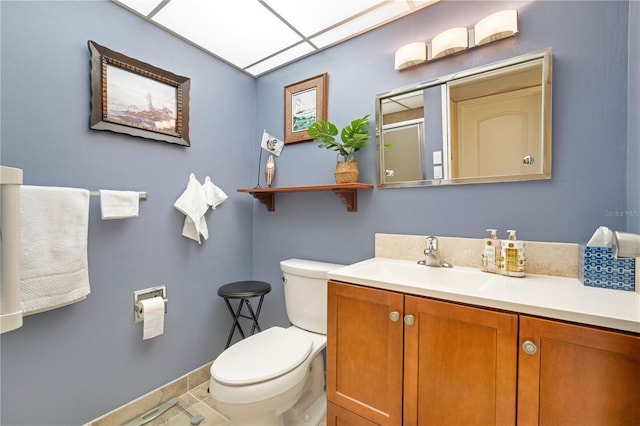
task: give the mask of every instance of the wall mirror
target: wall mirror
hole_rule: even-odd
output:
[[[551,118],[552,50],[546,49],[488,65],[467,70],[376,95],[376,118],[378,187],[424,186],[547,179],[551,179]]]

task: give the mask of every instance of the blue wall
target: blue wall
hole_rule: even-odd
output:
[[[226,310],[214,291],[226,281],[254,277],[271,281],[274,287],[263,308],[262,325],[286,324],[278,261],[291,257],[349,263],[373,256],[374,232],[480,237],[486,228],[517,229],[522,239],[584,243],[599,224],[620,230],[637,226],[638,218],[611,213],[638,210],[638,83],[626,75],[638,75],[638,5],[633,2],[443,2],[254,80],[212,58],[107,1],[65,2],[1,2],[2,164],[24,168],[26,184],[146,190],[150,195],[137,219],[101,222],[96,200],[92,200],[89,236],[89,259],[92,294],[82,303],[26,318],[23,328],[1,335],[1,424],[64,425],[84,423],[214,358],[222,350],[230,323]],[[553,173],[552,181],[359,191],[358,213],[349,213],[331,192],[277,194],[276,211],[270,213],[251,197],[234,190],[254,186],[262,129],[282,138],[283,86],[326,71],[329,75],[329,119],[341,126],[353,118],[374,112],[375,93],[548,47],[554,48]],[[89,98],[89,38],[112,49],[191,78],[191,148],[88,130]],[[401,44],[426,39],[451,26],[470,26],[486,15],[512,6],[520,10],[519,36],[400,73],[393,70],[393,53]],[[229,194],[229,200],[207,218],[212,236],[201,246],[180,236],[183,217],[172,206],[193,170],[202,181],[207,174]],[[286,146],[277,163],[276,186],[331,184],[335,155],[309,142]],[[163,336],[142,342],[140,324],[132,323],[132,291],[158,284],[168,285],[169,308]],[[362,182],[375,183],[375,149],[369,148],[359,156]]]
[[[640,118],[640,67],[640,24],[640,2],[634,1],[629,3],[629,37],[628,106],[628,145],[627,168],[627,232],[640,233]]]
[[[149,200],[141,202],[139,219],[100,221],[99,199],[91,198],[88,253],[91,293],[85,302],[24,318],[23,328],[1,335],[2,425],[70,425],[83,423],[109,411],[212,360],[224,347],[231,320],[215,289],[223,283],[252,277],[252,198],[236,192],[236,188],[254,186],[253,146],[256,81],[108,1],[62,1],[22,2],[2,1],[2,164],[23,168],[25,184],[149,191]],[[89,129],[90,69],[88,40],[191,79],[190,102],[190,148]],[[203,182],[206,174],[230,196],[217,210],[206,214],[211,237],[201,245],[180,235],[184,218],[172,205],[185,188],[191,171]],[[133,324],[132,291],[165,283],[169,300],[164,336],[142,342],[142,323]]]
[[[298,80],[324,72],[329,74],[329,119],[342,127],[351,119],[374,111],[374,94],[457,71],[549,47],[553,47],[553,177],[549,181],[400,189],[377,189],[359,192],[358,213],[347,213],[333,194],[278,194],[275,214],[257,206],[254,215],[254,274],[268,276],[275,275],[278,260],[293,256],[349,263],[373,256],[373,236],[375,232],[472,237],[484,237],[486,228],[517,229],[521,239],[585,243],[600,224],[621,231],[627,227],[627,209],[638,209],[637,198],[627,205],[627,185],[638,190],[637,176],[626,172],[628,151],[637,153],[628,163],[637,169],[638,139],[627,140],[627,86],[628,26],[630,22],[627,2],[467,2],[454,1],[438,3],[412,15],[262,77],[258,79],[256,129],[279,129],[282,125],[282,87]],[[519,9],[519,35],[451,57],[400,72],[394,71],[394,51],[405,43],[430,39],[442,30],[455,26],[470,26],[490,13],[512,7]],[[278,161],[277,185],[304,185],[330,182],[335,155],[310,143],[286,146]],[[361,181],[375,183],[375,149],[366,149],[360,156]]]

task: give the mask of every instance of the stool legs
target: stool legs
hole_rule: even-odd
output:
[[[225,349],[229,347],[234,333],[237,326],[242,337],[242,338],[246,338],[245,337],[244,331],[243,331],[239,322],[239,319],[241,315],[241,310],[244,303],[245,299],[241,299],[237,309],[235,313],[230,303],[228,298],[223,298],[226,304],[229,311],[233,317],[233,323],[226,344]]]
[[[258,332],[262,331],[258,322],[258,318],[260,314],[261,309],[264,297],[264,295],[260,297],[257,310],[254,314],[254,312],[252,308],[252,306],[249,299],[246,299],[246,303],[253,322],[251,334],[252,334],[256,333],[255,332],[257,328]]]
[[[229,347],[236,329],[237,328],[243,339],[246,337],[238,318],[252,319],[252,325],[251,334],[254,334],[256,330],[262,331],[258,321],[264,297],[264,295],[261,295],[259,301],[257,309],[254,313],[250,299],[240,299],[240,302],[235,312],[230,303],[228,298],[225,297],[224,300],[230,313],[233,317],[233,323],[226,344],[225,349]],[[246,305],[250,316],[242,314],[242,309],[243,305]]]

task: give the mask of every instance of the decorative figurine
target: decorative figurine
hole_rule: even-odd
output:
[[[268,187],[271,187],[275,174],[275,162],[274,155],[270,154],[268,158],[265,167],[265,176],[266,182]]]

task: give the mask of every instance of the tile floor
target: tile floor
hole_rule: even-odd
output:
[[[208,392],[210,363],[196,370],[133,401],[84,425],[85,426],[109,426],[124,425],[136,418],[148,412],[169,399],[177,397],[181,406],[186,408],[193,416],[202,415],[205,419],[199,426],[231,426],[221,414],[217,413],[215,402]],[[144,425],[146,426],[190,426],[192,417],[176,405],[157,418]],[[319,426],[326,426],[326,419],[323,419]]]
[[[228,425],[224,418],[215,411],[215,405],[213,400],[208,393],[208,381],[181,395],[179,398],[181,405],[189,410],[192,415],[202,415],[205,420],[199,426],[224,426]],[[191,417],[176,405],[168,410],[161,416],[145,425],[152,426],[158,426],[162,425],[169,426],[189,426],[191,423]]]
[[[209,363],[177,379],[86,424],[84,426],[108,426],[125,425],[130,421],[152,410],[156,407],[172,398],[179,398],[181,406],[186,408],[195,415],[201,414],[206,419],[199,425],[206,426],[220,426],[227,425],[224,418],[215,411],[215,404],[208,392],[209,368],[211,364]],[[172,407],[156,419],[145,424],[149,426],[169,425],[173,426],[190,425],[192,418],[176,405]]]
[[[198,425],[203,426],[231,426],[222,416],[215,411],[215,403],[208,393],[208,381],[179,397],[181,405],[187,408],[192,415],[202,415],[205,419]],[[186,413],[177,406],[174,406],[152,422],[147,423],[145,426],[190,426],[192,417]],[[326,417],[325,419],[317,426],[326,426]]]

